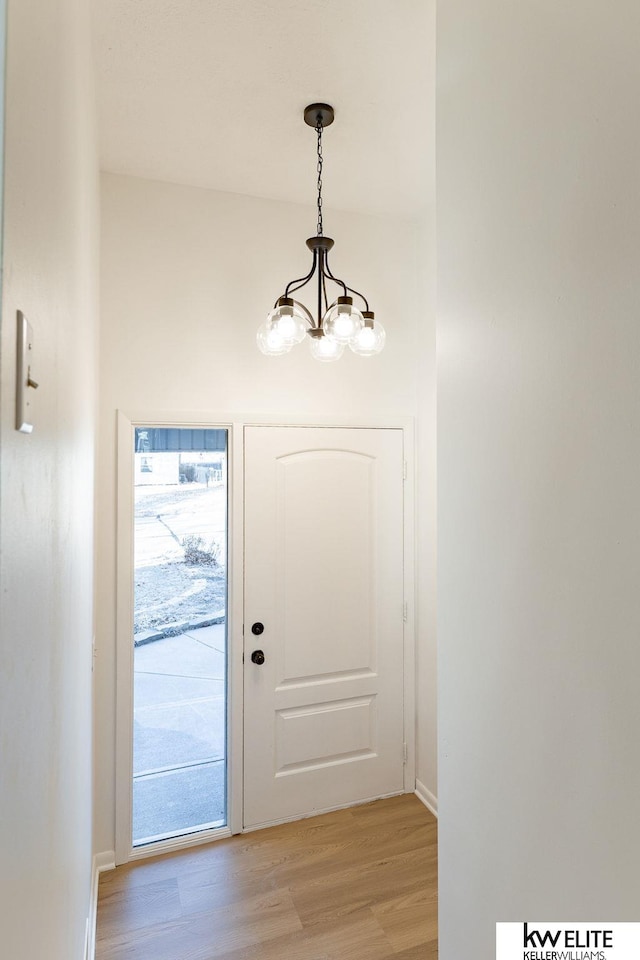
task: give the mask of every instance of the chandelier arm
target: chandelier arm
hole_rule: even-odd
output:
[[[308,277],[304,278],[300,281],[292,281],[293,286],[288,285],[287,289],[288,293],[287,296],[292,293],[296,292],[304,287],[311,280],[312,274]]]
[[[344,295],[347,296],[347,290],[349,289],[344,282],[340,279],[334,276],[331,271],[328,264],[328,258],[325,258],[325,271],[327,276],[338,285],[342,287],[344,291]]]
[[[365,311],[369,312],[370,310],[368,302],[365,296],[352,288],[348,287],[346,289],[351,293],[355,295],[361,299],[365,305]]]
[[[324,310],[323,319],[327,312],[329,308],[329,304],[326,287],[326,276],[323,272],[322,280],[324,300]]]
[[[304,313],[306,315],[305,318],[311,327],[315,327],[314,319],[311,313],[305,305],[299,301],[295,300],[295,303]]]
[[[349,287],[341,280],[333,276],[328,265],[328,257],[326,263],[326,272],[330,279],[331,279],[339,285],[343,287],[346,296],[348,292],[354,294],[362,300],[365,305],[365,310],[369,312],[369,305],[365,296],[358,291]]]
[[[325,272],[326,252],[320,249],[319,255],[318,276],[317,312],[317,328],[322,330],[323,324],[322,296],[323,294],[323,284]]]
[[[313,260],[311,270],[305,277],[290,281],[285,290],[285,296],[289,296],[289,292],[299,289],[305,285],[312,277],[316,269],[317,263],[317,251],[313,250]]]

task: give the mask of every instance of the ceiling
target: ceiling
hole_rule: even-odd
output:
[[[316,151],[315,132],[302,121],[303,108],[310,102],[325,101],[335,106],[336,122],[324,133],[324,197],[327,207],[403,217],[419,217],[432,202],[434,171],[434,0],[93,0],[99,112],[101,167],[107,171],[293,202],[315,203]]]

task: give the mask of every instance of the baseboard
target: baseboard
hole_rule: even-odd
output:
[[[95,956],[98,890],[99,876],[101,872],[113,869],[115,868],[115,851],[107,851],[93,855],[92,863],[91,889],[88,924],[88,933],[86,951],[86,956],[87,960],[94,960]]]
[[[437,819],[438,815],[438,801],[436,796],[432,792],[428,790],[426,786],[418,780],[416,780],[415,794],[421,801],[433,814]]]

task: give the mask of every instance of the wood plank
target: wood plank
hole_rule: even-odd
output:
[[[184,851],[132,863],[100,876],[96,960],[283,960],[437,960],[437,822],[414,795],[405,795],[195,847]]]
[[[250,948],[225,955],[223,960],[388,960],[393,954],[388,939],[369,910],[362,910],[338,923],[312,930],[306,929],[298,933]]]
[[[437,897],[434,891],[422,887],[404,895],[385,900],[372,906],[372,912],[391,943],[395,951],[402,951],[437,939]]]
[[[410,851],[393,856],[376,857],[375,847],[371,852],[372,859],[366,859],[339,870],[326,877],[311,876],[309,880],[299,882],[291,887],[293,899],[303,924],[307,925],[330,922],[350,909],[359,909],[383,902],[400,891],[408,893],[427,882],[435,875],[435,865],[422,850]]]
[[[100,916],[99,937],[104,938],[117,933],[125,922],[128,929],[133,930],[179,918],[183,912],[177,881],[174,877],[137,886],[133,891],[118,891],[104,892],[100,899]]]
[[[267,943],[271,940],[301,929],[301,924],[288,892],[283,888],[220,909],[182,917],[176,921],[135,929],[128,928],[124,934],[108,937],[105,942],[100,931],[99,944],[105,943],[105,950],[96,954],[103,960],[125,957],[129,960],[183,960],[212,960],[240,948]]]

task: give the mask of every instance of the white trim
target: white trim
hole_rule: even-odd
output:
[[[91,886],[89,910],[89,916],[87,922],[86,960],[94,960],[95,956],[96,944],[97,908],[98,900],[99,876],[103,871],[107,871],[115,868],[115,851],[107,851],[93,855],[92,861]]]
[[[413,434],[415,418],[406,416],[389,417],[377,416],[373,419],[369,418],[356,418],[349,416],[332,416],[328,419],[326,415],[271,414],[266,414],[261,412],[247,413],[220,411],[215,416],[207,411],[156,411],[151,413],[147,410],[117,411],[131,423],[147,425],[188,425],[192,424],[222,428],[228,428],[232,425],[300,426],[333,428],[392,429],[402,429]]]
[[[244,618],[244,442],[242,423],[232,422],[228,429],[228,520],[227,637],[227,680],[228,698],[227,721],[227,769],[228,825],[233,835],[242,832],[243,814],[243,766],[244,668],[243,664],[244,650],[243,622]]]
[[[416,679],[417,675],[416,664],[415,575],[416,561],[415,510],[415,421],[409,420],[402,426],[405,475],[403,494],[403,543],[404,557],[403,562],[405,610],[404,629],[404,739],[406,746],[406,762],[404,768],[404,785],[406,793],[412,791],[416,781]]]
[[[193,834],[179,835],[163,841],[159,841],[133,848],[129,858],[128,862],[146,859],[153,856],[181,851],[187,848],[209,843],[216,840],[232,837],[232,830],[227,826],[205,830],[201,830]]]
[[[103,872],[113,870],[116,866],[115,851],[111,850],[95,854],[93,858],[93,864],[96,875]]]
[[[420,781],[416,779],[415,794],[437,819],[438,816],[438,798]]]
[[[132,741],[133,717],[133,596],[134,545],[133,540],[133,517],[134,423],[118,410],[117,417],[117,482],[116,535],[117,557],[116,594],[116,764],[115,855],[117,864],[128,862],[131,851],[132,792],[133,745]]]

